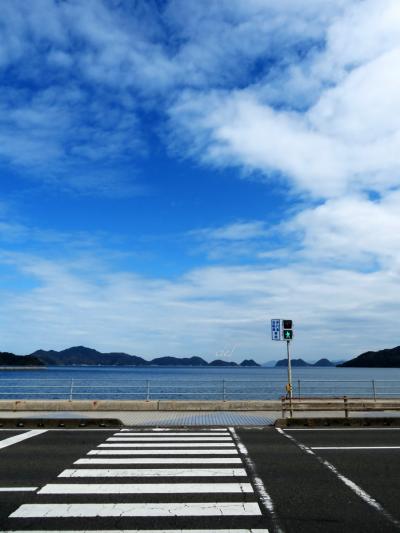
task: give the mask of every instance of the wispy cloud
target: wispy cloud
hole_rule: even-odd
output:
[[[237,222],[218,228],[204,228],[190,233],[191,235],[199,238],[215,240],[230,241],[243,241],[265,236],[266,232],[265,222],[255,221],[249,222]]]
[[[299,356],[312,357],[322,355],[320,342],[324,341],[325,354],[334,357],[346,357],[363,348],[377,347],[389,336],[399,311],[396,278],[381,272],[358,273],[343,269],[324,269],[295,265],[284,268],[249,267],[212,267],[193,270],[174,282],[159,278],[148,278],[130,273],[113,272],[77,261],[57,261],[21,254],[8,254],[7,261],[35,284],[21,294],[2,290],[1,320],[4,325],[3,347],[25,352],[39,346],[59,348],[78,343],[88,343],[100,349],[124,350],[150,356],[161,354],[187,355],[189,351],[211,357],[225,345],[237,345],[236,358],[250,354],[260,360],[278,355],[276,346],[266,348],[269,318],[273,315],[290,315],[296,322],[296,351]],[[384,309],[391,311],[383,321],[379,318]],[[357,317],[357,329],[353,322],[349,317]],[[379,339],[375,333],[379,323]],[[315,342],[309,343],[310,334]]]
[[[162,115],[188,89],[245,88],[255,73],[256,79],[270,78],[272,72],[287,71],[287,65],[297,61],[307,47],[311,48],[323,38],[331,19],[342,12],[345,2],[325,6],[318,0],[303,2],[280,2],[279,6],[273,1],[195,2],[171,1],[162,6],[144,2],[117,4],[103,0],[86,2],[41,0],[29,6],[20,1],[5,0],[2,4],[4,25],[0,26],[0,66],[3,70],[5,81],[1,96],[0,157],[18,166],[23,165],[24,172],[51,183],[79,190],[96,192],[96,177],[84,181],[85,161],[127,161],[135,169],[136,157],[143,155],[146,145],[146,113],[150,109]],[[116,173],[106,175],[113,191],[119,188],[127,193],[134,193],[136,189]],[[107,193],[103,178],[99,177],[98,193]],[[197,135],[201,135],[201,127],[197,126]],[[280,63],[276,64],[279,49]]]

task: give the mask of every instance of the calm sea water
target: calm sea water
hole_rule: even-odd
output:
[[[0,370],[0,398],[79,398],[102,399],[111,398],[122,399],[276,399],[284,395],[284,387],[287,380],[287,370],[280,368],[191,368],[153,367],[149,368],[97,367],[49,367],[44,369]],[[346,368],[293,368],[294,393],[298,396],[373,396],[374,390],[377,397],[400,396],[400,369]]]

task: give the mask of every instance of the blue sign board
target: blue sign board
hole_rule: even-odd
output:
[[[272,340],[274,340],[278,341],[282,340],[282,328],[281,319],[272,319],[271,322],[271,334]]]

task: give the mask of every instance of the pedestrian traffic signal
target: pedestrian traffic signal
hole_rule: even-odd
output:
[[[284,319],[283,321],[282,319],[283,325],[283,339],[288,341],[293,339],[293,321]]]
[[[293,330],[291,329],[287,329],[285,330],[284,331],[284,335],[283,335],[285,340],[292,340],[293,338]]]

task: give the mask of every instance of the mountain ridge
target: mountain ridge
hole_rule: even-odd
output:
[[[313,363],[309,363],[300,358],[298,359],[292,359],[290,364],[294,367],[334,367],[337,365],[326,358],[320,358],[317,362]],[[275,367],[287,367],[287,357],[276,362]]]
[[[209,363],[199,356],[183,357],[165,356],[154,358],[149,361],[137,355],[132,355],[122,352],[113,352],[103,353],[97,350],[83,346],[74,346],[60,351],[39,349],[25,356],[10,354],[8,355],[21,359],[16,359],[18,366],[34,366],[33,361],[39,366],[189,366],[196,367],[213,366],[236,367],[261,366],[252,359],[245,359],[240,364],[232,361],[214,360]],[[6,357],[3,364],[0,357],[0,365],[8,366]]]

